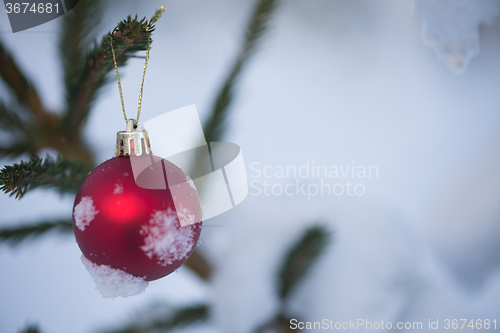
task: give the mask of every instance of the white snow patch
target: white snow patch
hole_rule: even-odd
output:
[[[169,208],[167,211],[157,211],[152,214],[148,224],[142,227],[140,233],[145,236],[145,243],[141,248],[149,258],[157,257],[161,265],[165,266],[179,260],[185,259],[194,246],[194,225],[182,227],[181,228],[176,213]]]
[[[113,193],[115,194],[119,194],[123,193],[123,187],[122,185],[117,183],[116,185],[115,183],[115,188]]]
[[[194,183],[191,178],[187,175],[186,176],[186,181],[192,188],[196,190],[196,187]]]
[[[84,196],[79,203],[75,206],[74,213],[75,224],[80,230],[84,231],[86,226],[87,226],[94,220],[95,216],[100,212],[96,210],[92,198],[88,196]]]
[[[144,292],[147,287],[150,284],[142,278],[134,276],[121,270],[112,268],[107,265],[99,265],[95,264],[82,255],[81,258],[82,262],[96,284],[96,288],[101,294],[103,298],[115,298],[120,296],[125,298],[126,297],[138,295]]]

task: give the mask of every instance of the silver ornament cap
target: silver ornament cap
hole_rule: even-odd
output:
[[[115,155],[118,156],[133,156],[150,155],[151,153],[150,143],[147,131],[134,125],[136,119],[127,119],[127,125],[126,130],[117,132],[117,137]]]

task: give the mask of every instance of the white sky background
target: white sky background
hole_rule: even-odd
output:
[[[327,222],[336,233],[336,242],[294,296],[292,310],[304,319],[330,319],[413,320],[424,321],[448,318],[491,318],[500,311],[499,237],[498,184],[500,114],[498,107],[500,100],[500,24],[480,28],[480,51],[462,75],[453,74],[422,41],[421,23],[411,16],[411,1],[284,0],[272,28],[240,84],[227,139],[241,146],[250,177],[250,164],[299,167],[314,160],[315,165],[377,165],[380,178],[363,181],[367,193],[361,197],[293,197],[251,196],[234,210],[205,224],[225,227],[206,227],[203,236],[203,245],[219,268],[214,280],[215,289],[200,282],[186,269],[151,284],[145,295],[112,301],[101,298],[79,259],[80,251],[72,239],[51,238],[14,250],[0,248],[0,332],[13,332],[27,321],[39,322],[44,332],[89,332],[96,328],[119,323],[151,300],[165,300],[174,304],[214,300],[216,325],[226,332],[247,332],[267,318],[276,306],[272,278],[283,252],[307,224],[319,218]],[[145,86],[142,120],[194,103],[203,119],[237,49],[253,1],[212,1],[184,0],[165,3],[170,7],[157,24]],[[48,106],[56,108],[62,106],[62,91],[56,46],[57,20],[23,33],[11,34],[6,14],[0,10],[0,36],[32,78]],[[116,132],[125,128],[115,83],[104,90],[86,127],[87,137],[100,162],[112,156]],[[69,216],[73,200],[49,192],[35,192],[20,201],[0,195],[1,225],[44,218]],[[99,36],[129,14],[150,15],[164,3],[157,1],[132,2],[110,1]],[[131,115],[136,108],[143,63],[139,58],[122,70],[126,107]],[[296,179],[269,179],[284,184]]]

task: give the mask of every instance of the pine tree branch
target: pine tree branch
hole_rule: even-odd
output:
[[[326,248],[332,235],[323,226],[312,226],[305,230],[301,237],[288,251],[278,275],[279,283],[279,295],[282,301],[281,308],[278,312],[275,317],[257,328],[254,332],[259,333],[269,332],[284,333],[296,331],[290,327],[290,318],[285,315],[285,302],[290,293],[304,278],[308,273],[310,269],[319,258]]]
[[[16,135],[10,140],[10,144],[3,143],[0,149],[0,157],[17,156],[27,153],[33,156],[43,148],[50,147],[56,149],[64,156],[77,159],[89,165],[93,164],[92,154],[75,133],[68,135],[62,131],[60,118],[55,113],[51,113],[45,109],[36,91],[33,86],[21,71],[12,57],[0,41],[0,75],[17,99],[19,106],[15,108],[2,102],[0,108],[0,125],[10,131],[17,131]]]
[[[109,331],[105,331],[105,333],[146,333],[167,332],[206,321],[209,317],[209,309],[207,305],[200,305],[177,310],[173,314],[165,316],[159,316],[150,320],[143,324],[131,323],[119,329]]]
[[[102,16],[101,0],[87,0],[85,1],[80,1],[79,5],[70,11],[61,18],[61,24],[59,28],[59,50],[61,61],[63,68],[65,89],[66,109],[69,110],[73,105],[72,101],[77,100],[79,93],[79,84],[78,80],[81,76],[81,73],[85,66],[85,61],[87,60],[86,53],[91,46],[94,39],[95,31],[101,20]]]
[[[15,107],[11,105],[7,105],[0,99],[0,128],[9,133],[11,136],[0,148],[0,157],[15,157],[26,153],[31,154],[35,154],[35,148],[32,142],[34,142],[33,133],[33,124],[25,117],[21,117],[22,113],[19,107]]]
[[[307,229],[303,234],[299,241],[294,244],[288,251],[278,275],[280,285],[279,286],[279,296],[283,301],[290,293],[307,274],[310,269],[324,251],[330,240],[331,235],[323,226],[314,226]]]
[[[20,104],[27,107],[35,118],[38,124],[42,125],[49,121],[50,121],[51,115],[46,111],[36,90],[31,82],[21,70],[10,54],[5,48],[1,40],[0,41],[0,76],[16,97],[19,103]]]
[[[94,45],[89,52],[81,69],[75,76],[76,78],[70,90],[76,92],[68,102],[68,108],[63,121],[64,127],[67,135],[73,135],[80,132],[83,122],[88,115],[92,104],[98,91],[107,81],[107,76],[114,68],[110,43],[111,37],[116,54],[117,66],[124,66],[129,58],[137,52],[146,50],[148,38],[152,34],[155,29],[155,24],[165,9],[158,10],[151,20],[133,18],[129,17],[119,23],[115,29],[104,36],[99,45]]]
[[[278,5],[278,0],[258,0],[248,25],[243,44],[239,53],[228,75],[219,91],[216,99],[212,108],[211,114],[204,125],[204,131],[207,142],[216,142],[221,140],[225,131],[225,124],[229,113],[229,109],[234,99],[234,90],[243,71],[257,47],[260,41],[269,28],[270,20]]]
[[[225,130],[225,121],[228,115],[229,107],[233,100],[234,90],[237,82],[244,68],[247,64],[262,37],[268,29],[269,22],[277,6],[278,0],[258,0],[250,19],[243,44],[239,53],[224,83],[219,92],[212,108],[211,115],[207,120],[204,126],[204,132],[207,141],[212,142],[220,141],[224,134]],[[210,266],[199,252],[195,251],[185,264],[204,280],[209,280],[212,270]]]
[[[40,237],[49,233],[53,232],[57,232],[61,233],[68,234],[73,232],[73,226],[71,220],[57,220],[53,221],[42,221],[35,224],[28,224],[14,227],[4,228],[0,228],[0,243],[6,243],[12,246],[14,246],[26,240],[33,238]]]
[[[290,325],[290,322],[291,318],[289,318],[281,314],[280,314],[268,322],[258,327],[254,332],[257,333],[264,333],[268,332],[279,333],[289,333],[297,331],[298,330],[296,329],[292,329]],[[298,331],[301,331],[300,328]]]
[[[40,330],[38,325],[34,324],[31,324],[26,327],[27,328],[22,329],[19,333],[41,333],[41,330]]]
[[[26,133],[28,129],[31,125],[27,120],[20,117],[21,113],[19,109],[7,104],[0,100],[0,128],[4,129],[5,131],[17,133],[21,132],[22,133]]]
[[[8,146],[0,146],[0,157],[17,157],[23,154],[27,153],[34,154],[35,150],[32,142],[27,140],[26,138],[22,137],[15,136],[12,141],[14,141]],[[0,180],[0,184],[2,184],[1,182]]]
[[[205,280],[209,280],[211,276],[212,272],[212,269],[203,256],[198,250],[195,250],[184,264],[188,267],[200,277]]]
[[[9,166],[5,166],[0,172],[0,189],[11,196],[15,195],[15,198],[22,198],[27,191],[40,187],[49,188],[55,188],[60,194],[71,193],[76,193],[90,170],[85,166],[78,162],[60,157],[55,160],[48,157],[44,159],[37,157],[33,157],[27,162],[23,162]]]

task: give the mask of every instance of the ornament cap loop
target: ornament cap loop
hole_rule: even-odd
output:
[[[116,156],[133,156],[150,155],[151,153],[149,138],[148,134],[146,130],[137,128],[137,125],[134,125],[136,119],[127,119],[127,125],[126,130],[117,132],[116,150],[115,153]]]
[[[135,119],[129,119],[125,122],[127,123],[126,127],[126,131],[129,132],[133,131],[134,129],[134,125]],[[137,127],[136,125],[135,127]]]

